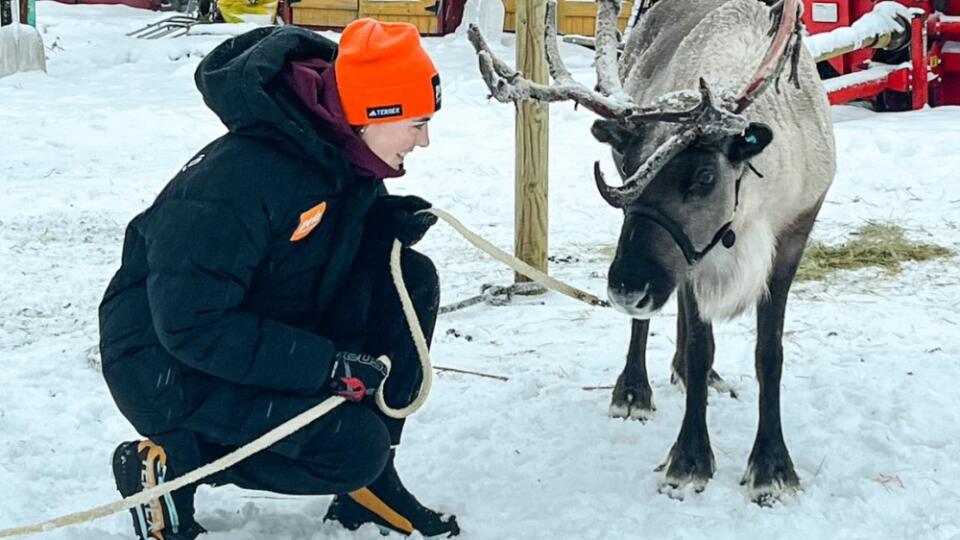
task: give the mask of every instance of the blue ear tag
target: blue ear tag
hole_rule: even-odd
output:
[[[758,144],[758,140],[756,136],[752,134],[745,136],[744,139],[747,143],[752,145],[757,144]]]

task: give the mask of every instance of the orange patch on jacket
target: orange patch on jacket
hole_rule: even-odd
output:
[[[290,239],[291,243],[301,240],[310,234],[313,230],[321,221],[327,206],[326,201],[321,203],[300,214],[300,222]]]

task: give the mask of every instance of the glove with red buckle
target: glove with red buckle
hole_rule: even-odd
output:
[[[367,396],[373,395],[388,374],[387,366],[380,360],[370,355],[360,353],[344,352],[337,352],[334,356],[333,368],[331,374],[330,387],[333,392],[351,401],[357,402],[362,400]]]

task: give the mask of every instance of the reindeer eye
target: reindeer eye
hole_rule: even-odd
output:
[[[707,169],[701,169],[695,173],[695,179],[696,183],[703,185],[713,185],[716,181],[716,176],[713,170]]]

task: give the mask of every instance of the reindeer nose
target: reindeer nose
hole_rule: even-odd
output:
[[[631,315],[635,315],[647,313],[652,303],[652,296],[649,292],[650,289],[649,284],[640,290],[615,285],[611,284],[608,288],[608,297],[612,304],[621,311]]]

